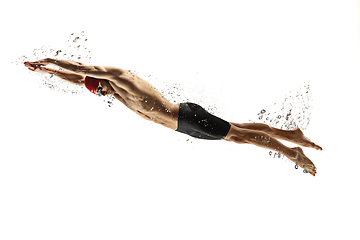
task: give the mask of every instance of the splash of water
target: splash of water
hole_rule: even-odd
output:
[[[251,122],[263,123],[275,128],[286,130],[293,130],[299,127],[301,130],[305,130],[309,124],[312,110],[312,95],[310,85],[310,81],[305,82],[296,89],[289,92],[280,103],[274,103],[272,107],[265,108],[259,111],[257,115],[256,120],[248,120]],[[273,156],[275,158],[276,156],[284,158],[284,157],[281,153],[275,152]],[[272,156],[273,152],[269,151],[269,156]]]
[[[287,130],[293,130],[297,128],[306,129],[310,122],[310,118],[312,109],[312,98],[310,86],[310,82],[305,82],[295,90],[289,92],[280,103],[274,103],[274,108],[263,109],[256,115],[258,116],[256,120],[250,120],[250,122],[259,122],[267,124],[272,127]]]
[[[84,31],[78,33],[73,33],[68,37],[63,46],[40,46],[39,48],[35,48],[32,52],[19,57],[11,63],[24,68],[23,63],[26,61],[34,61],[39,60],[45,58],[54,58],[66,60],[76,61],[80,61],[86,64],[90,63],[91,58],[90,54],[91,52],[88,47],[87,44],[88,39]],[[30,73],[37,75],[36,79],[40,87],[44,86],[54,91],[61,92],[61,93],[77,95],[83,93],[83,87],[72,84],[58,78],[53,75],[33,72]],[[58,67],[53,66],[54,69],[59,70],[64,70]]]
[[[24,55],[20,57],[11,63],[24,68],[23,63],[26,61],[33,61],[45,58],[53,58],[74,61],[81,62],[85,64],[91,64],[91,52],[88,45],[88,38],[84,31],[71,33],[65,41],[63,46],[42,46],[33,50],[32,52]],[[44,86],[51,90],[67,94],[76,95],[84,93],[84,87],[72,84],[60,79],[53,75],[41,73],[31,72],[31,74],[36,74],[36,80],[41,88]],[[101,98],[108,107],[112,107],[115,99],[113,96],[106,96]],[[65,70],[59,67],[52,66],[55,70]]]

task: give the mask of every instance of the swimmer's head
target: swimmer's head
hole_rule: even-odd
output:
[[[85,81],[85,87],[91,92],[97,95],[98,95],[98,92],[101,80],[99,79],[94,78],[86,76]]]
[[[107,80],[98,79],[86,76],[85,81],[85,87],[91,92],[99,96],[105,96],[109,94],[112,94],[114,91],[110,84],[109,84]]]

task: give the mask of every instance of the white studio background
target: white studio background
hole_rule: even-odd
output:
[[[359,157],[357,153],[359,132],[357,115],[359,70],[358,2],[314,0],[308,1],[193,1],[103,1],[92,3],[85,1],[40,2],[18,1],[7,2],[2,14],[1,63],[1,85],[0,232],[0,239],[261,239],[275,237],[279,239],[313,239],[324,238],[359,239]],[[293,162],[269,157],[268,151],[248,145],[238,145],[225,142],[194,140],[142,119],[118,103],[109,109],[101,99],[86,92],[74,96],[52,91],[36,83],[37,75],[12,62],[36,48],[47,45],[55,48],[63,43],[72,32],[86,32],[91,51],[91,63],[95,65],[111,65],[133,70],[159,88],[165,84],[180,84],[184,95],[191,100],[206,105],[215,105],[215,114],[229,121],[245,122],[255,118],[261,108],[267,108],[306,81],[310,81],[313,98],[311,121],[304,134],[324,148],[322,152],[304,148],[305,153],[317,165],[318,173],[315,178],[294,168]]]

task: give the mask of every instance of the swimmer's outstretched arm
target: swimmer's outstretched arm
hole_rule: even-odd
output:
[[[41,67],[37,65],[33,65],[28,62],[24,62],[24,65],[30,70],[35,72],[52,74],[53,75],[73,84],[83,86],[84,84],[85,76],[78,74],[60,70],[57,70],[49,68]]]
[[[102,78],[106,79],[110,81],[112,80],[116,80],[116,78],[125,72],[123,69],[112,67],[92,66],[83,64],[83,63],[65,60],[61,60],[50,58],[46,58],[35,62],[31,62],[31,64],[37,64],[35,65],[45,66],[49,64],[55,65],[72,72],[92,77],[97,78]]]

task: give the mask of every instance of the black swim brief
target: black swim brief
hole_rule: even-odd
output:
[[[181,103],[179,109],[178,124],[178,128],[176,131],[186,134],[199,139],[218,140],[224,139],[229,131],[231,126],[231,124],[209,113],[199,105],[192,103]]]

